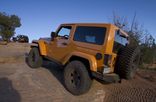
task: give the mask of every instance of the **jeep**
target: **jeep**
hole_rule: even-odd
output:
[[[12,39],[14,42],[18,42],[29,43],[29,39],[28,36],[24,35],[17,35],[17,36],[12,38]]]
[[[132,79],[137,71],[140,55],[140,51],[138,47],[130,47],[129,35],[125,32],[112,24],[108,24],[100,23],[102,24],[94,23],[74,23],[70,24],[61,24],[56,31],[51,33],[51,38],[41,38],[37,40],[32,41],[31,48],[29,53],[27,62],[29,66],[33,68],[37,68],[41,67],[43,63],[43,59],[48,59],[64,67],[64,85],[68,91],[75,95],[80,95],[86,93],[90,89],[93,79],[99,79],[105,81],[118,82],[122,79]]]

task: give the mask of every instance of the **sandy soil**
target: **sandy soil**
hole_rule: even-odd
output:
[[[67,91],[64,87],[63,82],[63,70],[61,69],[55,64],[51,62],[45,61],[43,67],[42,67],[38,69],[33,69],[27,66],[25,62],[25,57],[26,55],[29,51],[29,44],[10,43],[12,44],[6,45],[0,45],[0,102],[156,102],[156,71],[142,70],[139,71],[136,76],[135,79],[127,81],[128,80],[122,80],[122,83],[104,84],[101,83],[95,80],[94,80],[91,88],[89,92],[83,95],[79,96],[74,96]]]

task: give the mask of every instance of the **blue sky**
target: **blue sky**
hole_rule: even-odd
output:
[[[58,26],[62,23],[80,22],[84,22],[93,23],[91,22],[104,23],[111,22],[112,20],[113,11],[117,13],[119,15],[127,17],[128,21],[131,22],[135,12],[137,13],[137,22],[138,20],[140,24],[143,24],[146,29],[152,34],[155,39],[156,37],[156,12],[155,14],[156,8],[156,0],[0,0],[0,12],[5,12],[8,14],[14,14],[18,15],[21,19],[22,26],[21,27],[16,29],[16,35],[19,34],[24,34],[29,36],[30,40],[35,39],[37,39],[41,37],[47,37],[49,36],[51,31],[55,31]]]

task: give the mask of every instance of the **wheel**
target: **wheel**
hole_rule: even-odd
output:
[[[73,61],[71,62],[65,67],[64,72],[64,80],[65,86],[69,92],[70,92],[74,95],[80,95],[85,93],[89,90],[92,83],[92,81],[89,75],[88,71],[83,63],[79,61]]]
[[[27,61],[28,65],[32,68],[37,68],[42,66],[42,61],[43,63],[42,57],[40,55],[38,48],[34,47],[30,50]]]
[[[116,70],[115,70],[118,75],[119,73],[120,78],[128,79],[132,79],[134,76],[137,70],[139,64],[140,58],[140,49],[138,47],[136,48],[128,46],[127,47],[121,48],[119,51],[116,64]]]

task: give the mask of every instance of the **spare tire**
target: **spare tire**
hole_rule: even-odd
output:
[[[115,72],[120,76],[120,78],[128,79],[132,79],[134,76],[137,70],[139,64],[140,58],[140,51],[139,47],[135,47],[127,46],[122,48],[121,48],[118,53],[116,64],[115,68]]]

